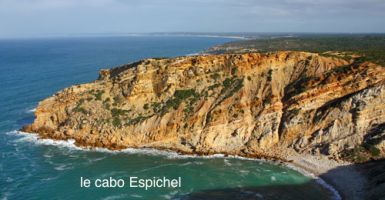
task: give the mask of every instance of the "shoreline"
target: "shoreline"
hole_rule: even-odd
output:
[[[269,162],[280,165],[284,165],[306,176],[311,178],[315,181],[322,187],[333,194],[332,199],[338,200],[347,198],[355,200],[364,199],[363,190],[366,181],[365,177],[358,172],[349,162],[339,162],[330,159],[324,156],[303,155],[295,152],[289,152],[286,158],[273,157],[269,158],[268,156],[260,157],[253,155],[245,155],[247,156],[225,154],[221,153],[204,154],[192,153],[169,149],[155,148],[148,147],[146,148],[128,148],[116,150],[100,147],[89,147],[78,145],[75,140],[62,140],[47,138],[42,138],[36,133],[30,133],[17,130],[9,132],[10,133],[24,136],[19,140],[23,141],[32,142],[41,145],[47,145],[71,148],[81,151],[92,151],[115,154],[116,153],[143,154],[158,156],[165,156],[172,159],[179,158],[229,158]],[[333,170],[338,169],[340,170],[333,171]]]
[[[295,167],[303,170],[307,172],[324,181],[336,191],[342,199],[346,199],[359,200],[364,199],[364,188],[366,181],[366,177],[359,172],[353,165],[353,163],[345,162],[338,162],[334,160],[330,159],[325,156],[315,156],[307,154],[303,155],[297,153],[297,155],[289,155],[287,158],[293,160],[291,164]]]

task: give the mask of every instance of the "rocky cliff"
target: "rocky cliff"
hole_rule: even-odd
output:
[[[117,149],[129,147],[148,147],[177,150],[189,153],[221,153],[243,155],[279,155],[290,149],[301,153],[324,154],[337,159],[341,158],[358,162],[362,159],[383,157],[385,153],[385,67],[367,62],[360,62],[354,59],[346,60],[333,57],[323,57],[317,54],[302,52],[274,52],[263,54],[256,53],[242,54],[206,55],[161,59],[148,59],[108,70],[102,70],[98,80],[91,83],[77,85],[67,88],[40,102],[35,112],[36,118],[33,124],[23,127],[24,132],[37,132],[42,137],[58,139],[74,139],[78,145]]]

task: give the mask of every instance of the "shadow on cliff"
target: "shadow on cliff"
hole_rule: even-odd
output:
[[[312,180],[302,184],[284,185],[274,185],[254,187],[241,187],[205,190],[198,191],[182,196],[176,196],[172,199],[193,200],[256,200],[260,199],[271,200],[320,200],[333,199],[333,192],[319,185],[318,181]],[[323,174],[320,177],[337,190],[342,199],[351,200],[359,199],[378,200],[385,200],[385,159],[377,161],[373,161],[362,164],[358,164],[347,166],[338,167]],[[358,178],[351,174],[346,174],[353,172],[350,170],[356,170],[362,179],[362,180],[355,179]],[[363,184],[356,184],[357,181],[364,181]]]

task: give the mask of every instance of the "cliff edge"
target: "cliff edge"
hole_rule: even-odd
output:
[[[208,154],[221,153],[246,156],[253,155],[284,157],[285,150],[292,150],[299,153],[322,154],[332,158],[358,162],[385,157],[385,67],[368,62],[361,62],[353,58],[349,60],[332,57],[324,57],[314,53],[282,51],[262,54],[258,53],[190,56],[165,59],[148,59],[107,70],[100,71],[99,79],[91,83],[77,85],[67,88],[40,102],[35,112],[36,118],[32,124],[24,127],[22,131],[39,133],[40,137],[66,140],[74,139],[79,146],[103,147],[113,149],[120,149],[130,147],[147,147],[176,150],[188,153]]]

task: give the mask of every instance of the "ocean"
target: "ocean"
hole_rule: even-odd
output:
[[[272,162],[228,157],[220,155],[208,157],[185,156],[170,152],[147,149],[141,150],[129,149],[119,152],[113,152],[102,149],[86,150],[76,147],[70,142],[42,140],[31,134],[22,134],[17,131],[24,125],[32,122],[34,118],[33,112],[39,101],[52,95],[57,91],[74,84],[84,83],[97,79],[99,69],[112,67],[151,57],[170,57],[187,55],[197,53],[212,46],[235,40],[228,38],[189,37],[163,36],[131,36],[129,37],[95,37],[0,40],[0,187],[0,200],[24,199],[103,199],[107,200],[120,199],[268,199],[333,199],[335,195],[310,176],[305,175],[292,168]],[[180,187],[153,188],[131,187],[129,179],[133,177],[148,180],[160,178],[180,179]],[[111,185],[111,179],[124,181],[124,187],[97,187],[96,180],[107,181]],[[81,180],[90,180],[90,186],[86,188]]]

